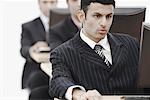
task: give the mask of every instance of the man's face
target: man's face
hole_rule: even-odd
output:
[[[98,3],[91,3],[86,14],[86,16],[84,12],[83,13],[83,19],[82,17],[83,21],[82,19],[83,27],[83,33],[91,39],[96,42],[98,42],[106,36],[111,26],[113,18],[114,10],[114,6],[112,5],[105,5]]]
[[[49,15],[49,10],[53,8],[56,8],[57,2],[57,0],[39,0],[39,5],[40,9],[44,15],[48,17]]]
[[[77,10],[81,9],[80,8],[80,4],[81,0],[67,0],[68,7],[70,11],[71,15],[75,15]]]

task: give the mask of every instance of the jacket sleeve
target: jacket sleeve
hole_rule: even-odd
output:
[[[21,40],[21,47],[20,52],[21,54],[26,60],[31,61],[32,59],[30,57],[29,53],[29,49],[32,45],[32,41],[29,29],[26,27],[24,26],[26,25],[22,25],[22,29]]]
[[[72,78],[71,73],[66,63],[65,62],[64,56],[61,53],[59,48],[59,50],[57,49],[58,50],[54,50],[51,52],[51,56],[50,60],[52,63],[52,76],[53,76],[51,81],[50,84],[49,92],[50,96],[60,98],[58,99],[63,99],[65,98],[65,94],[67,90],[69,87],[74,85],[74,82]]]

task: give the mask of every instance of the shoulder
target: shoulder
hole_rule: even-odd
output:
[[[29,27],[37,25],[37,23],[40,23],[41,19],[40,21],[40,17],[36,18],[32,20],[22,24],[22,27]]]
[[[130,56],[132,55],[139,56],[140,46],[140,45],[139,41],[135,38],[127,34],[117,33],[113,33],[115,34],[112,34],[115,38],[117,41],[117,43],[121,44],[122,47],[124,47],[124,50],[128,51]]]
[[[74,49],[73,40],[72,39],[68,40],[67,42],[65,42],[54,49],[53,49],[51,53],[55,52],[64,53],[68,53],[66,52],[70,53],[68,52],[76,50]]]
[[[127,43],[132,43],[130,44],[134,43],[138,43],[138,40],[134,37],[127,34],[119,33],[111,33],[113,36],[114,37],[119,41],[117,42],[120,42],[124,44]]]
[[[137,50],[137,54],[139,52],[140,48],[140,44],[138,40],[134,37],[131,36],[127,34],[119,33],[111,33],[113,37],[115,40],[116,41],[118,41],[116,43],[120,44],[125,47],[126,47],[126,49],[130,51],[131,53],[131,51],[136,52]]]

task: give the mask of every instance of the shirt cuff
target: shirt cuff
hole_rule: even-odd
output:
[[[70,86],[67,90],[67,92],[65,94],[65,98],[68,100],[72,100],[72,93],[74,88],[78,88],[84,91],[86,91],[84,87],[77,85],[73,85],[75,86]]]

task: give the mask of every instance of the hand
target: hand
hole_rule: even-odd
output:
[[[74,89],[73,90],[72,97],[73,95],[72,99],[73,97],[73,100],[87,100],[87,98],[85,96],[86,92],[82,90],[76,88]]]
[[[88,90],[86,94],[86,96],[88,99],[89,100],[102,100],[102,97],[100,93],[96,90]]]
[[[48,47],[48,44],[44,41],[40,41],[36,42],[30,49],[32,49],[29,51],[34,52],[38,52],[38,49],[41,47]]]
[[[38,63],[45,63],[49,62],[50,57],[50,53],[38,53],[35,52],[31,53],[31,58],[37,62]]]
[[[86,92],[78,89],[74,89],[76,90],[73,90],[73,100],[102,100],[102,97],[100,93],[96,90],[89,90]]]
[[[40,53],[38,49],[41,47],[48,47],[47,43],[43,41],[40,41],[38,42],[32,46],[29,50],[30,57],[38,63],[44,63],[49,62],[50,54],[51,53]]]
[[[42,63],[40,64],[40,68],[48,75],[49,75],[51,79],[52,75],[52,66],[51,62],[47,62],[49,63]]]

